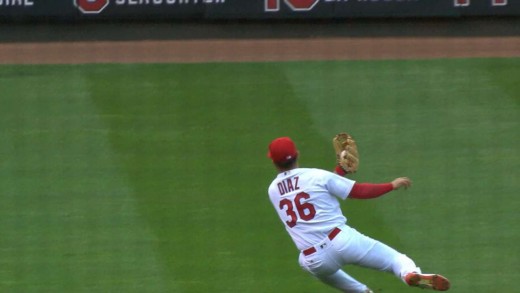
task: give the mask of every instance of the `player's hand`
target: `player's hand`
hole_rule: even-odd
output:
[[[403,187],[406,189],[411,186],[412,183],[410,179],[406,177],[395,178],[391,183],[392,185],[394,190],[396,190],[402,187]]]

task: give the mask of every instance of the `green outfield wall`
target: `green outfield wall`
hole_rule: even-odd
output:
[[[473,16],[520,16],[520,1],[506,0],[251,0],[247,1],[241,0],[52,0],[0,0],[0,20],[5,21],[46,20],[65,20],[69,21],[90,20],[109,20],[188,19],[205,20],[228,19],[260,20],[281,19],[334,19],[357,18],[402,17],[450,17]]]

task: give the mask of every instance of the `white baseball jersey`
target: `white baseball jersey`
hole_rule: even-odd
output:
[[[324,239],[331,230],[346,223],[346,219],[341,210],[339,200],[347,198],[355,182],[331,172],[319,169],[303,168],[297,168],[279,174],[270,185],[268,191],[270,199],[279,216],[298,249],[303,250],[312,246]]]

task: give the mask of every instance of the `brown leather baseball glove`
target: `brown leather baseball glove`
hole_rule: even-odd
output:
[[[355,141],[352,136],[347,133],[339,133],[332,138],[333,146],[335,150],[338,165],[347,173],[354,173],[357,171],[359,164],[359,156],[357,146]]]

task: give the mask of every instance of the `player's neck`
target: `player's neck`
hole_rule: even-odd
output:
[[[279,172],[279,173],[291,171],[291,170],[299,168],[299,166],[296,162],[295,164],[289,167],[285,168],[279,168],[279,167],[277,168]]]

